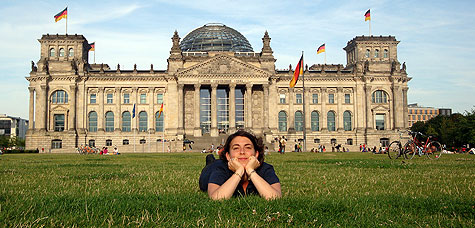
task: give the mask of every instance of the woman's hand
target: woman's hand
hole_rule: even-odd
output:
[[[253,171],[260,166],[260,163],[255,156],[251,156],[247,159],[249,160],[245,168],[246,172],[248,175]]]
[[[231,158],[228,162],[228,167],[231,171],[236,172],[238,172],[242,177],[242,175],[244,172],[245,167],[241,164],[237,158]]]

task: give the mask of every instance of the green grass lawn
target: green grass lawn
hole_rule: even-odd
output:
[[[204,164],[205,154],[191,153],[176,153],[172,154],[124,154],[117,156],[62,154],[9,154],[0,156],[0,227],[106,227],[138,226],[153,227],[285,227],[289,226],[308,227],[333,227],[337,226],[358,227],[392,226],[397,227],[475,227],[475,155],[444,155],[438,161],[421,158],[410,160],[389,160],[386,155],[374,155],[370,153],[289,153],[282,155],[275,153],[266,157],[266,161],[273,165],[281,181],[283,198],[268,202],[257,196],[253,196],[222,201],[211,201],[206,194],[199,191],[198,178]]]

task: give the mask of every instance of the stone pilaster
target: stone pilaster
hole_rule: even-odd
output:
[[[236,131],[236,123],[235,119],[236,109],[235,97],[235,93],[236,83],[235,85],[234,83],[229,85],[229,129],[230,133],[232,133]]]
[[[147,115],[149,116],[148,121],[148,131],[154,132],[155,126],[155,120],[154,103],[155,95],[153,87],[149,87],[148,90],[147,94],[148,102],[148,111],[146,112],[150,113]]]
[[[43,84],[44,85],[40,85],[40,89],[38,94],[37,92],[37,111],[38,123],[38,127],[34,127],[37,128],[41,131],[46,131],[47,129],[47,116],[49,112],[48,109],[48,96],[47,89],[48,89],[47,85]]]
[[[132,110],[131,115],[131,125],[132,131],[138,132],[138,108],[139,100],[138,87],[132,87],[132,95],[131,100],[133,104],[132,109],[134,108],[135,106],[135,118],[133,118],[133,116],[134,110]],[[136,143],[135,141],[134,143]]]
[[[218,136],[217,121],[217,89],[218,85],[216,84],[212,84],[211,87],[211,125],[210,134],[212,137],[216,137]]]
[[[371,86],[369,85],[365,85],[365,105],[366,123],[366,127],[367,131],[369,129],[373,130],[373,121],[371,107],[372,102],[371,97]]]
[[[263,85],[264,95],[264,108],[263,112],[264,118],[264,124],[263,131],[266,132],[269,130],[269,84],[265,84]]]
[[[177,85],[178,93],[178,134],[184,134],[184,125],[183,127],[184,121],[184,113],[185,115],[184,106],[184,86],[183,84],[179,84]]]
[[[70,93],[69,100],[70,98],[69,107],[69,116],[68,127],[69,131],[75,131],[76,127],[76,102],[77,98],[76,97],[77,93],[76,92],[77,86],[75,85],[70,85]]]
[[[295,133],[295,109],[294,105],[295,97],[295,89],[293,88],[289,88],[289,92],[288,101],[289,106],[288,125],[288,131],[292,133]]]
[[[115,87],[114,94],[115,111],[114,118],[114,127],[115,131],[121,131],[121,120],[122,116],[121,105],[121,88],[119,87]]]
[[[328,114],[326,106],[326,104],[328,101],[327,87],[322,87],[321,90],[321,108],[322,112],[321,113],[321,125],[320,123],[321,129],[322,131],[327,132],[328,130],[328,122],[327,120]]]
[[[105,117],[104,108],[104,102],[105,104],[104,98],[105,94],[104,93],[104,87],[99,87],[98,90],[98,95],[97,97],[99,101],[98,102],[99,106],[97,124],[98,122],[98,132],[104,132],[104,126],[105,120],[104,122]]]
[[[246,112],[245,125],[248,129],[252,129],[253,125],[252,120],[252,84],[246,84],[246,97],[245,102],[246,106],[245,110]]]
[[[337,90],[337,95],[336,93],[337,98],[335,99],[337,103],[337,109],[336,116],[335,121],[336,119],[336,125],[337,131],[342,131],[344,130],[343,121],[343,115],[344,109],[343,111],[342,105],[344,101],[343,89],[342,87],[338,87]]]
[[[307,89],[303,94],[304,105],[305,109],[304,117],[305,119],[305,124],[304,128],[305,128],[307,133],[310,132],[311,132],[311,114],[313,110],[310,108],[311,96],[310,89]]]
[[[35,88],[33,87],[28,87],[29,91],[29,127],[28,125],[29,130],[34,130],[34,117],[35,119],[34,112],[34,98]]]

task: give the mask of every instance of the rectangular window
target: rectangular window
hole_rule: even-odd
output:
[[[62,148],[62,140],[52,140],[52,146],[51,144],[52,149],[58,149]]]
[[[385,130],[385,115],[383,114],[376,114],[375,116],[376,130]]]
[[[123,103],[125,104],[129,104],[130,102],[130,94],[129,93],[125,93],[124,95],[124,99]]]
[[[286,102],[286,95],[284,94],[280,94],[280,102],[281,104],[285,104]]]
[[[334,104],[334,94],[328,94],[328,103],[330,104]]]
[[[112,140],[108,139],[107,141],[106,139],[106,146],[112,146]]]
[[[65,123],[64,114],[54,114],[54,131],[61,132],[59,131],[64,131]]]
[[[302,98],[302,94],[296,94],[296,103],[298,104],[302,104],[303,103]]]
[[[90,94],[90,104],[96,104],[96,94],[94,93],[92,94]]]
[[[146,98],[147,98],[146,94],[142,93],[144,94],[140,94],[140,104],[146,104]]]
[[[312,103],[314,104],[318,104],[318,94],[312,94]]]
[[[350,104],[350,94],[345,94],[345,104]]]
[[[320,143],[320,139],[316,138],[314,139],[314,143]]]
[[[163,102],[163,94],[157,94],[157,104],[162,104]]]
[[[123,145],[129,145],[129,140],[128,139],[124,139],[123,141]]]
[[[113,94],[109,94],[105,95],[107,96],[107,104],[112,104],[113,102]]]

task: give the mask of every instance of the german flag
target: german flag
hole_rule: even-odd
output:
[[[290,83],[290,88],[293,88],[297,83],[299,76],[303,75],[303,53],[301,57],[301,58],[297,65],[295,70],[294,75]]]
[[[321,45],[317,50],[317,54],[319,54],[323,52],[325,52],[325,43]]]
[[[365,14],[364,17],[365,15],[365,21],[371,20],[370,13],[370,9],[368,9]]]
[[[90,51],[95,51],[95,42],[89,44],[90,46],[89,52]]]
[[[64,10],[54,16],[55,20],[55,22],[57,22],[63,18],[67,18],[67,6]]]
[[[161,107],[159,111],[158,119],[159,119],[163,111],[163,104],[162,102]]]

